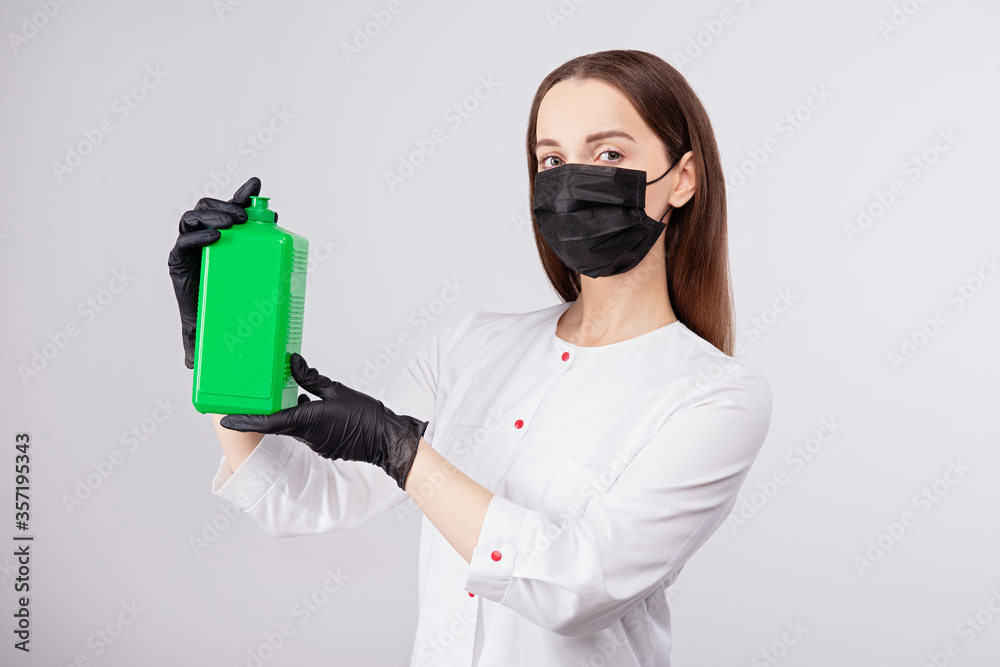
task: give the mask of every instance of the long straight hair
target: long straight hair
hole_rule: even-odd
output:
[[[565,79],[597,79],[615,87],[629,100],[646,123],[665,144],[669,165],[690,149],[698,184],[692,198],[683,206],[672,210],[665,234],[666,269],[669,299],[675,314],[688,328],[731,357],[735,340],[732,288],[729,266],[725,184],[716,139],[706,110],[686,80],[676,69],[656,55],[640,50],[606,50],[574,58],[551,72],[540,84],[531,105],[526,141],[530,199],[534,206],[534,178],[539,168],[535,150],[538,110],[543,97],[553,85]],[[542,264],[550,283],[564,301],[574,301],[580,293],[580,274],[567,267],[547,245],[532,212],[534,236]]]

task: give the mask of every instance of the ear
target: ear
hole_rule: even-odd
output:
[[[688,151],[681,158],[678,163],[677,168],[678,179],[670,196],[668,199],[668,203],[675,208],[681,207],[689,201],[693,196],[697,188],[698,179],[700,176],[697,171],[692,151]]]

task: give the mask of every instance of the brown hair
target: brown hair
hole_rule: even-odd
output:
[[[530,202],[534,205],[534,177],[539,168],[535,150],[538,110],[544,95],[555,84],[565,79],[597,79],[616,87],[632,104],[643,119],[665,144],[669,165],[690,150],[697,178],[696,192],[684,206],[671,210],[665,236],[666,268],[669,298],[675,314],[688,328],[728,355],[732,356],[735,336],[731,279],[729,270],[725,184],[717,145],[707,112],[684,77],[673,67],[656,55],[638,50],[606,50],[574,58],[551,72],[539,85],[531,105],[526,141],[528,164]],[[547,246],[532,212],[534,236],[542,264],[551,284],[564,301],[574,301],[580,293],[580,274],[566,266]]]

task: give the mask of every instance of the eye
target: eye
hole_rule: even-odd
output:
[[[607,148],[598,153],[597,157],[600,158],[606,154],[610,156],[602,161],[614,163],[619,162],[625,158],[624,153],[619,150],[612,148]],[[539,166],[543,168],[559,166],[562,162],[561,158],[552,154],[542,157],[539,161]],[[546,162],[551,159],[560,161],[558,163],[552,163]]]
[[[611,154],[615,156],[609,159],[608,161],[616,162],[621,160],[624,156],[620,151],[613,149],[606,149],[600,153],[600,155]]]

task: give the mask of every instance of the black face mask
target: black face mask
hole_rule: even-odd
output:
[[[612,166],[568,163],[536,173],[533,211],[544,239],[555,254],[570,268],[592,278],[616,275],[629,271],[643,259],[666,227],[661,221],[670,207],[658,221],[645,214],[645,188],[666,176],[679,159],[658,178],[646,183],[646,172]]]

